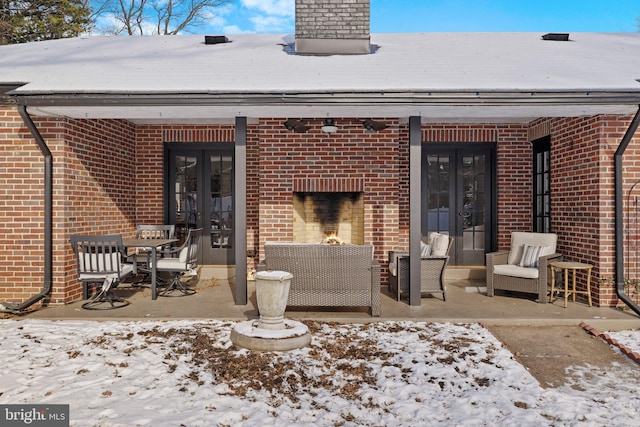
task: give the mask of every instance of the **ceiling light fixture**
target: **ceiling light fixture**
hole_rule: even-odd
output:
[[[294,131],[300,133],[304,133],[308,130],[311,129],[311,126],[306,126],[302,121],[293,119],[288,119],[283,123],[287,130],[292,131]]]
[[[379,122],[369,119],[362,121],[363,125],[367,131],[374,132],[381,131],[387,128],[388,127],[385,123],[381,122]]]
[[[337,132],[338,129],[333,118],[328,118],[324,120],[324,124],[321,128],[322,132],[327,133],[333,133]]]

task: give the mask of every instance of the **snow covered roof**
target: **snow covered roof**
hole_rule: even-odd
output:
[[[293,35],[229,35],[229,43],[206,45],[202,36],[89,37],[0,46],[0,86],[15,87],[11,93],[33,113],[67,115],[71,117],[120,117],[136,121],[228,119],[234,117],[329,116],[406,117],[417,114],[429,120],[484,121],[499,118],[503,121],[519,121],[539,117],[634,112],[640,102],[640,33],[571,33],[569,41],[543,40],[540,33],[405,33],[401,34],[372,34],[371,41],[376,53],[365,55],[312,56],[292,54]]]

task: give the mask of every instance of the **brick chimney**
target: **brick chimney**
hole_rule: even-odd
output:
[[[343,54],[367,54],[371,52],[370,43],[370,0],[296,0],[295,17],[296,21],[295,30],[295,50],[297,54],[315,54],[320,55]]]

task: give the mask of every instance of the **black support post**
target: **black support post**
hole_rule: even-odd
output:
[[[421,117],[417,116],[413,116],[409,118],[409,151],[410,173],[410,191],[409,252],[410,256],[409,261],[409,304],[417,306],[421,305],[421,292],[420,243],[422,235],[421,226],[421,174],[422,170],[421,159],[421,147],[422,143],[421,126]]]
[[[247,182],[246,178],[247,172],[247,117],[236,117],[235,128],[235,162],[234,166],[235,196],[235,209],[234,214],[235,220],[234,231],[235,253],[236,264],[235,269],[235,275],[234,300],[236,305],[246,305],[248,301],[247,290],[247,206]]]

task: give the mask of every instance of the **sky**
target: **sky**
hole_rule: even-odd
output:
[[[371,0],[371,33],[418,32],[611,32],[635,32],[639,29],[637,19],[640,15],[640,0],[634,0],[407,0]],[[233,0],[231,5],[218,10],[218,16],[212,18],[210,26],[196,32],[223,34],[258,33],[294,34],[294,18],[295,0]]]

